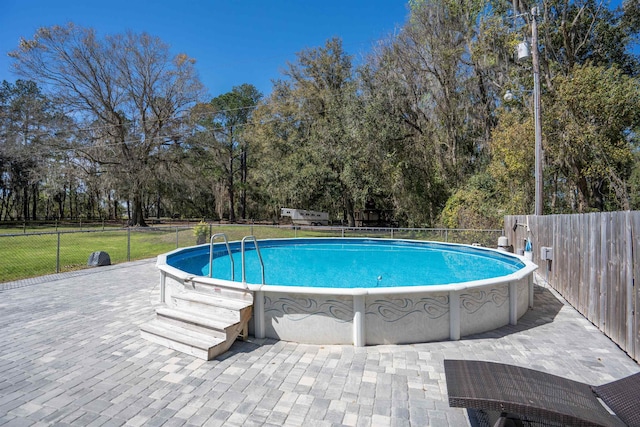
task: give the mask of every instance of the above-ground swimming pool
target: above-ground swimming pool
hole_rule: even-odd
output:
[[[254,295],[254,318],[250,330],[257,338],[266,337],[311,344],[355,344],[411,343],[450,339],[494,329],[510,323],[514,325],[532,304],[533,292],[532,275],[537,266],[513,254],[473,246],[405,240],[334,238],[316,239],[275,239],[258,241],[258,252],[253,241],[247,241],[243,252],[241,242],[218,243],[213,246],[213,261],[210,266],[210,244],[176,250],[158,258],[158,266],[162,273],[162,293],[180,292],[181,287],[214,293],[226,288],[242,289]],[[162,298],[169,303],[172,298]]]

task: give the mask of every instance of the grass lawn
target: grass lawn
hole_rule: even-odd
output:
[[[127,261],[128,230],[120,228],[106,228],[104,232],[100,226],[96,228],[73,232],[59,228],[57,233],[55,228],[40,228],[33,230],[19,228],[9,229],[5,228],[0,230],[0,283],[48,274],[56,273],[58,254],[58,236],[60,236],[59,259],[59,272],[71,271],[86,268],[88,259],[91,253],[97,251],[104,251],[108,253],[113,264]],[[191,228],[151,228],[131,229],[129,251],[129,260],[151,258],[177,248],[194,245],[196,241]],[[290,227],[278,227],[222,225],[211,225],[211,233],[225,233],[230,241],[239,240],[252,233],[259,239],[272,238],[326,236],[328,232],[321,232],[294,230]],[[334,232],[330,235],[340,235]]]
[[[73,231],[51,228],[26,229],[20,228],[10,229],[4,228],[0,229],[0,283],[55,273],[75,270],[86,268],[88,259],[91,253],[97,251],[104,251],[108,253],[113,264],[139,259],[152,258],[180,247],[196,245],[196,239],[191,228],[169,227],[154,227],[135,229],[128,229],[117,227],[103,229],[102,227],[85,228],[80,232],[77,228]],[[296,229],[290,226],[230,225],[211,224],[210,234],[225,233],[229,241],[239,240],[248,235],[254,235],[257,239],[307,237],[373,237],[388,238],[392,237],[391,230],[360,230],[333,228],[319,228]],[[474,233],[452,230],[423,230],[393,230],[393,237],[398,238],[468,243],[480,242],[488,246],[497,241],[498,235],[484,232]],[[60,241],[58,262],[58,237]]]
[[[10,281],[25,278],[54,273],[56,269],[58,253],[58,233],[48,234],[4,236],[0,237],[0,282]],[[86,267],[89,256],[94,251],[106,251],[110,256],[112,263],[127,261],[127,230],[113,231],[101,232],[60,233],[59,260],[59,272],[75,270]],[[130,255],[131,260],[147,258],[175,249],[175,232],[153,233],[141,233],[131,232]]]

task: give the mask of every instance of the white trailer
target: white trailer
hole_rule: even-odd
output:
[[[326,212],[312,211],[300,209],[288,208],[281,208],[281,217],[291,217],[292,221],[294,225],[325,225],[325,226],[329,224],[329,214]]]

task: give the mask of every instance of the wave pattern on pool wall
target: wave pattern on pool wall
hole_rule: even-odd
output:
[[[446,315],[449,311],[449,296],[438,296],[436,297],[424,297],[418,300],[407,298],[378,299],[367,305],[366,315],[372,315],[379,316],[386,322],[396,322],[414,313],[427,316],[432,319],[436,319]]]
[[[283,313],[290,316],[295,316],[291,320],[296,321],[303,320],[313,315],[320,315],[324,314],[331,317],[340,322],[352,322],[354,313],[352,303],[347,303],[337,300],[329,300],[319,303],[315,298],[306,298],[302,297],[296,298],[279,298],[275,299],[265,296],[265,313]]]
[[[479,310],[488,303],[492,303],[496,306],[500,307],[509,299],[509,291],[507,286],[502,286],[504,287],[492,288],[488,291],[484,290],[479,290],[462,294],[460,296],[460,303],[462,308],[468,313],[473,314]]]

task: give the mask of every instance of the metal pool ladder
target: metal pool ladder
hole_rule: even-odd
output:
[[[212,278],[213,268],[213,250],[214,240],[219,237],[223,238],[229,257],[231,265],[231,280],[234,281],[234,262],[231,250],[228,241],[227,237],[225,233],[218,233],[211,236],[210,242],[210,246],[209,269],[209,277]],[[244,252],[243,254],[243,263],[244,261]]]
[[[245,251],[245,240],[253,240],[254,244],[261,266],[262,283],[264,286],[265,282],[264,264],[263,262],[257,240],[252,234],[251,236],[246,236],[242,239],[241,244],[242,269],[242,283],[246,285],[246,274]]]

